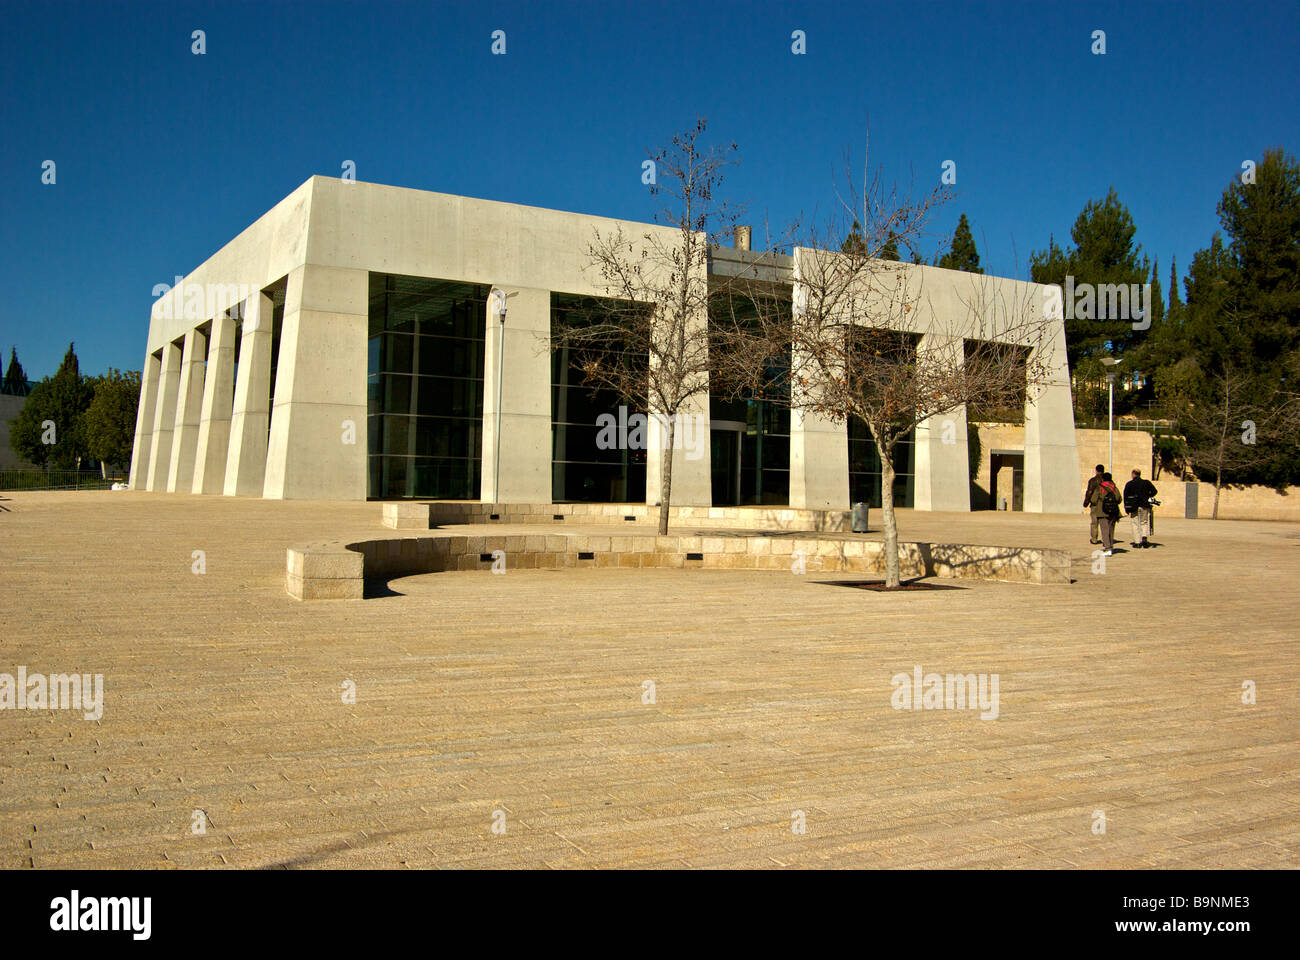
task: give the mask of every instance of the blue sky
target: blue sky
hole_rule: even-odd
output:
[[[85,372],[141,367],[153,286],[188,272],[312,174],[339,176],[345,160],[356,162],[357,179],[630,219],[650,219],[654,206],[639,178],[645,150],[707,115],[712,136],[740,145],[741,165],[730,172],[725,193],[749,204],[758,245],[764,219],[778,225],[827,205],[849,149],[859,169],[868,119],[872,158],[889,177],[920,192],[932,188],[946,159],[957,162],[957,197],[935,217],[933,247],[967,212],[986,270],[1026,277],[1030,251],[1065,238],[1083,204],[1114,185],[1138,224],[1138,239],[1167,275],[1171,255],[1183,270],[1217,227],[1215,204],[1232,176],[1270,145],[1300,152],[1300,87],[1295,80],[1300,3],[844,2],[373,2],[365,3],[6,2],[0,41],[3,105],[0,350],[15,344],[31,378],[52,374],[71,339]],[[491,32],[506,30],[507,55],[491,55]],[[1106,31],[1107,55],[1090,53],[1095,29]],[[206,31],[206,55],[190,53],[195,29]],[[795,29],[806,31],[807,54],[790,52]],[[56,161],[57,183],[41,184],[44,160]]]

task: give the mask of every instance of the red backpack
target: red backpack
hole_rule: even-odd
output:
[[[1102,510],[1108,516],[1118,515],[1120,511],[1120,496],[1117,488],[1112,482],[1103,480],[1099,488],[1102,494]]]

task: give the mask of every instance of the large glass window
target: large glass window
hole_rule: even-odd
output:
[[[790,431],[789,356],[788,347],[784,359],[769,366],[765,373],[765,384],[760,392],[747,391],[739,398],[710,393],[712,503],[716,506],[739,505],[785,505],[789,504]],[[755,300],[764,304],[764,308],[789,312],[789,300],[769,284],[753,284],[764,289],[750,298],[737,291],[715,295],[710,304],[710,318],[720,317],[728,325],[758,324]]]
[[[433,279],[371,273],[370,280],[368,378],[369,497],[378,498],[477,499],[480,494],[483,397],[484,335],[488,286]]]
[[[552,352],[552,494],[554,502],[646,502],[646,449],[632,449],[624,440],[634,437],[635,425],[630,422],[633,414],[645,414],[612,390],[596,388],[585,382],[581,354],[592,354],[592,348],[585,346],[579,352],[557,341]],[[551,293],[552,331],[558,331],[600,318],[602,299]],[[612,445],[609,430],[602,440],[599,417],[611,416],[615,425]],[[622,349],[621,345],[610,343],[607,349],[613,352]],[[641,431],[648,441],[648,428]]]
[[[870,429],[860,418],[850,417],[848,421],[848,447],[850,494],[850,503],[866,502],[873,508],[881,507],[882,474],[881,463]],[[895,507],[912,507],[914,502],[915,460],[914,431],[908,431],[896,444],[893,451],[893,463],[895,471],[893,498]]]
[[[916,333],[869,327],[853,328],[850,349],[853,353],[849,376],[861,379],[852,386],[878,408],[888,406],[891,398],[897,398],[897,380],[915,365],[920,337]],[[847,423],[850,503],[865,502],[874,507],[880,508],[883,477],[882,464],[869,426],[860,418],[850,415]],[[912,507],[914,500],[915,458],[914,430],[908,430],[895,444],[892,454],[892,465],[895,475],[892,492],[894,506]]]

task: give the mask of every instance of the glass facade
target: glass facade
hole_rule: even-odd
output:
[[[715,506],[738,505],[787,505],[789,501],[790,406],[777,400],[750,399],[734,400],[710,397],[712,502]]]
[[[490,288],[486,285],[372,273],[370,277],[368,383],[368,494],[373,498],[477,499],[480,495],[486,302]]]
[[[848,423],[848,447],[850,503],[865,502],[875,509],[881,506],[882,473],[880,457],[877,453],[870,428],[858,417],[850,417]],[[915,460],[914,431],[908,431],[896,444],[893,453],[895,476],[893,487],[893,498],[895,507],[912,507],[914,502]]]
[[[579,355],[556,341],[552,352],[551,375],[552,459],[552,495],[554,502],[646,503],[646,451],[621,442],[598,445],[598,419],[603,415],[613,416],[617,439],[625,435],[623,427],[637,411],[610,389],[594,389],[585,383]],[[551,293],[552,331],[582,324],[585,318],[599,315],[601,299],[564,294]],[[634,426],[628,425],[625,430],[630,434]],[[648,437],[648,428],[641,432]]]
[[[766,372],[766,384],[761,397],[749,393],[739,398],[730,398],[710,393],[712,503],[716,506],[745,505],[788,505],[790,489],[790,442],[789,363],[787,351],[784,361],[770,366]],[[744,296],[715,297],[709,312],[726,311],[727,323],[745,323],[747,316],[755,317],[755,308]],[[778,309],[788,309],[789,301],[768,293],[770,305]]]

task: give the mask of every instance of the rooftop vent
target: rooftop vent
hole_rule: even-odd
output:
[[[737,225],[734,229],[734,248],[738,250],[749,251],[751,248],[752,227],[748,225]]]

